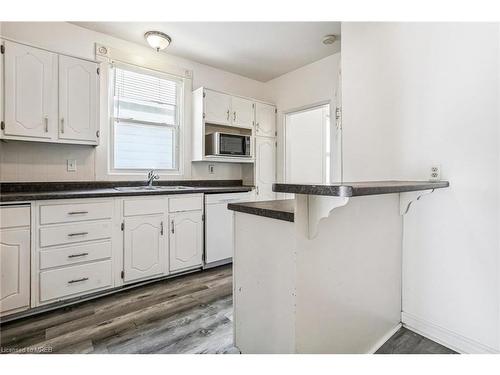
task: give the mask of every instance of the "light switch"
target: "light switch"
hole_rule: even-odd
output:
[[[76,172],[77,169],[76,160],[72,159],[68,159],[67,162],[67,171],[70,172]]]

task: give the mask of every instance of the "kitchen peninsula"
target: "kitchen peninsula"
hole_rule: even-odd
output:
[[[235,344],[244,353],[373,353],[401,326],[401,273],[402,249],[404,245],[403,218],[423,196],[450,186],[447,181],[385,181],[323,185],[273,184],[274,192],[295,194],[295,200],[229,204],[228,208],[235,211],[234,300]]]

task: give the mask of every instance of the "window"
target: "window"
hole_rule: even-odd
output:
[[[152,169],[168,171],[179,171],[179,144],[181,120],[182,86],[182,80],[167,75],[152,71],[129,68],[115,67],[114,74],[112,133],[112,169],[139,171]]]

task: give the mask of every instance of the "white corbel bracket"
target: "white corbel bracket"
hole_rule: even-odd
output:
[[[430,190],[426,190],[410,192],[400,193],[400,214],[403,215],[403,216],[407,214],[416,201],[420,200],[423,196],[428,195],[434,192],[435,189],[428,189]]]
[[[349,199],[348,197],[325,196],[313,195],[308,195],[308,237],[310,240],[316,237],[318,232],[318,228],[320,221],[330,216],[334,209],[344,206],[348,203]]]

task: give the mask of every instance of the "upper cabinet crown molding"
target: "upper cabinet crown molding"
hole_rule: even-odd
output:
[[[0,139],[6,139],[58,143],[63,143],[97,145],[99,134],[99,64],[91,61],[62,55],[45,50],[5,40],[3,54],[3,63],[5,106]]]

